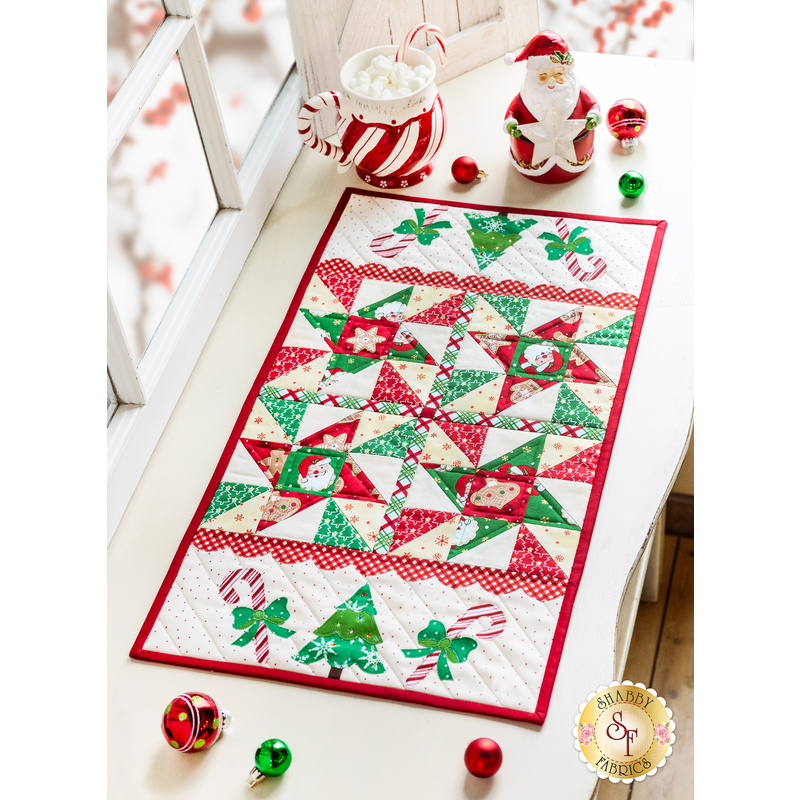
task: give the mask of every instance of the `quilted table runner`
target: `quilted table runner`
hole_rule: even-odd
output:
[[[533,722],[543,723],[585,560],[666,223],[470,205],[349,190],[344,194],[300,284],[280,332],[252,388],[212,479],[130,654],[135,658],[273,679]]]

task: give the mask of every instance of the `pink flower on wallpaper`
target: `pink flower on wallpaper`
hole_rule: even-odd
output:
[[[594,725],[590,724],[586,724],[581,727],[579,734],[579,740],[580,744],[585,746],[589,744],[594,737]]]
[[[659,745],[663,746],[669,743],[671,736],[669,729],[664,725],[658,722],[654,727],[654,732],[657,739],[658,739]]]

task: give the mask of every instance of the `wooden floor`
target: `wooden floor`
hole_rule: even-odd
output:
[[[693,535],[671,529],[668,522],[657,603],[640,603],[623,680],[646,684],[666,700],[676,724],[676,741],[666,765],[655,774],[641,782],[611,784],[608,780],[600,780],[595,800],[691,800],[693,796],[694,629],[693,624],[694,553]]]

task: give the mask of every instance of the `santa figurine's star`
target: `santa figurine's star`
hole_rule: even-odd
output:
[[[386,340],[386,337],[378,335],[378,326],[366,330],[359,327],[355,327],[355,335],[346,339],[346,343],[352,345],[354,354],[364,351],[376,353],[378,344]]]
[[[542,121],[520,125],[519,128],[525,137],[534,143],[534,157],[537,163],[541,163],[555,156],[560,156],[573,163],[577,162],[574,144],[575,139],[586,127],[586,119],[564,119],[556,110],[555,105],[551,105],[549,111]]]

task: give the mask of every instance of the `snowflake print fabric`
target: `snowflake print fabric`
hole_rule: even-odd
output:
[[[135,658],[388,697],[440,708],[542,723],[545,715],[590,540],[666,222],[576,216],[397,197],[350,189],[343,196],[248,397],[211,481],[132,650]]]

